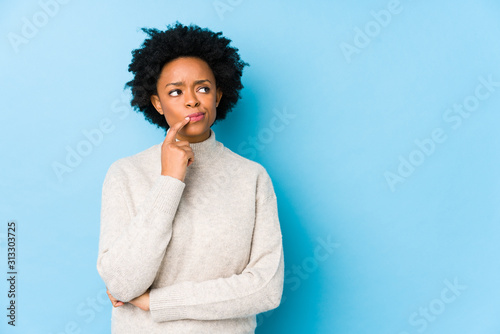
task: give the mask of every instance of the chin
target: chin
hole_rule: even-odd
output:
[[[208,127],[204,124],[192,124],[194,125],[190,125],[187,129],[184,129],[184,133],[187,135],[191,136],[195,136],[200,135],[206,132],[207,131],[209,131],[210,127]]]

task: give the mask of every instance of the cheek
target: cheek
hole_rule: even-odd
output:
[[[162,109],[164,110],[164,114],[165,114],[168,120],[177,118],[180,114],[183,114],[178,110],[182,110],[182,106],[176,105],[175,103],[169,102],[163,102],[162,105]]]
[[[164,116],[169,126],[171,126],[177,122],[182,118],[182,114],[177,111],[170,105],[164,105],[163,109],[164,113],[163,117]]]
[[[214,122],[217,116],[217,112],[215,108],[216,107],[212,108],[211,109],[210,115],[209,118],[209,122],[211,126]]]
[[[217,113],[217,111],[216,102],[212,102],[210,106],[211,112],[213,117],[215,118]]]
[[[207,96],[202,102],[206,109],[208,109],[213,113],[215,114],[216,112],[216,97],[212,95],[213,96]]]

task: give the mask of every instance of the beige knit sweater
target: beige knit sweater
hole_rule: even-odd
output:
[[[283,289],[284,271],[284,258],[281,232],[277,209],[277,202],[272,182],[264,167],[233,152],[216,140],[212,129],[210,137],[203,142],[190,144],[195,157],[194,163],[188,166],[184,182],[172,177],[161,175],[161,143],[132,156],[118,160],[111,165],[103,182],[100,235],[97,270],[112,295],[120,301],[127,302],[140,295],[150,288],[150,311],[144,311],[128,303],[112,309],[111,328],[115,334],[162,333],[218,333],[254,333],[256,326],[256,314],[276,308],[280,303]]]

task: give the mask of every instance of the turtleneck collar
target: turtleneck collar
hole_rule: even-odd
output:
[[[224,147],[222,143],[216,140],[215,132],[210,127],[210,136],[205,140],[200,142],[194,143],[189,144],[194,154],[195,158],[194,162],[188,167],[198,168],[202,166],[215,160],[222,151]],[[170,131],[170,127],[166,132]],[[177,137],[175,141],[179,141]],[[160,148],[161,151],[161,144],[159,144]]]

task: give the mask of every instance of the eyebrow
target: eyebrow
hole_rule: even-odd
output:
[[[206,82],[212,83],[211,82],[211,81],[207,79],[202,79],[200,80],[196,80],[194,83],[195,85],[200,84]],[[174,82],[172,83],[168,83],[168,84],[164,86],[166,87],[170,85],[179,86],[180,86],[184,84],[183,82]]]

